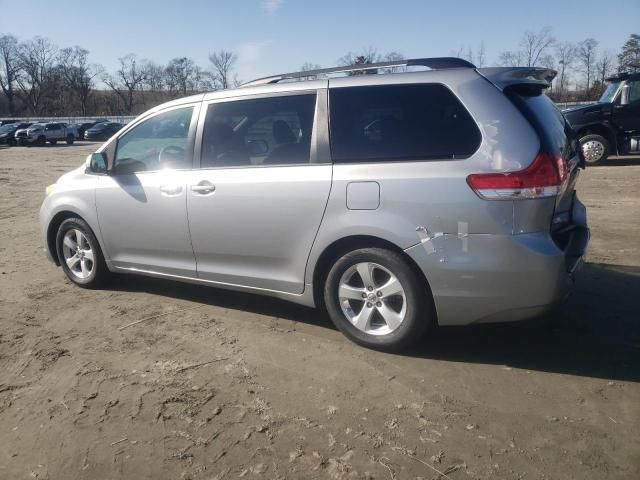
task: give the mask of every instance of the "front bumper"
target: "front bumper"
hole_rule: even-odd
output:
[[[565,245],[558,245],[548,232],[542,232],[513,235],[471,234],[464,236],[445,234],[423,242],[405,250],[422,270],[431,287],[440,325],[466,325],[475,323],[507,322],[527,319],[543,314],[566,298],[585,255],[589,237],[584,206],[576,198],[574,202],[573,227]]]

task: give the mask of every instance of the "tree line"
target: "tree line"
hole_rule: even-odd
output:
[[[139,113],[152,106],[165,101],[195,93],[228,88],[240,83],[233,69],[238,55],[228,51],[215,51],[210,53],[208,68],[203,68],[187,57],[174,58],[164,66],[131,53],[119,58],[116,70],[108,73],[103,66],[90,61],[89,51],[79,46],[59,48],[47,38],[37,37],[21,42],[12,34],[0,34],[0,85],[3,95],[0,99],[0,116],[51,116],[130,115]]]
[[[224,50],[211,52],[208,58],[209,62],[204,68],[188,57],[173,58],[164,66],[131,53],[119,58],[116,70],[108,72],[101,65],[91,62],[89,51],[79,46],[60,48],[46,38],[38,37],[21,41],[13,35],[0,33],[0,85],[3,94],[0,98],[0,116],[50,116],[133,115],[164,101],[200,92],[229,88],[239,85],[240,81],[234,68],[238,57],[236,53]],[[598,98],[605,86],[605,79],[614,72],[640,72],[640,35],[632,34],[617,54],[599,48],[598,41],[591,37],[576,43],[556,40],[550,27],[545,27],[536,32],[525,31],[517,49],[498,53],[496,66],[541,66],[555,69],[559,72],[549,93],[556,101],[592,100]],[[379,53],[372,47],[358,52],[349,52],[338,60],[338,65],[356,65],[404,59],[400,52]],[[485,45],[482,41],[478,47],[462,47],[450,53],[468,60],[480,67],[488,66]],[[306,71],[318,69],[321,65],[306,63],[299,69]],[[375,73],[369,69],[351,73]],[[390,71],[402,71],[403,67],[394,67]]]

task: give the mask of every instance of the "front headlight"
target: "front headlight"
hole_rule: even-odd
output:
[[[56,184],[52,184],[48,186],[47,186],[45,190],[47,196],[55,192],[57,186]]]

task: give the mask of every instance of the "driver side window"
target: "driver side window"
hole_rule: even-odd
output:
[[[183,169],[191,167],[191,155],[189,145],[189,131],[194,107],[187,107],[158,114],[144,121],[136,126],[119,139],[115,156],[114,169],[116,173],[125,174],[147,171],[153,171],[167,169]]]
[[[629,104],[637,104],[640,100],[640,80],[637,80],[629,82],[629,92],[628,96],[629,100]]]

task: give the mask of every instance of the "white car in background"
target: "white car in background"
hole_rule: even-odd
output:
[[[29,127],[26,131],[26,135],[24,134],[18,137],[18,132],[16,132],[16,138],[20,144],[34,144],[42,146],[47,142],[54,146],[59,141],[65,141],[69,145],[74,143],[77,133],[75,127],[61,122],[52,122],[48,123],[37,123]]]

